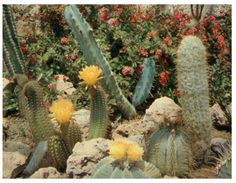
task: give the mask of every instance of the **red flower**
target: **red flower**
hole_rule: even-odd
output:
[[[215,22],[217,20],[215,16],[211,15],[210,14],[209,19],[213,22]]]
[[[187,35],[193,35],[195,33],[196,29],[195,27],[191,27],[191,29],[190,27],[186,34]]]
[[[44,101],[43,105],[44,105],[45,108],[49,108],[50,104],[48,100]]]
[[[169,72],[168,71],[164,71],[160,73],[160,76],[159,81],[162,86],[164,86],[166,84],[169,77]]]
[[[28,62],[31,63],[34,61],[35,61],[35,56],[36,58],[35,54],[32,54],[28,56],[27,59]]]
[[[62,37],[60,41],[62,45],[63,44],[64,45],[68,43],[68,38],[66,37]]]
[[[218,49],[219,49],[223,48],[225,44],[224,37],[223,35],[216,35],[216,39],[217,41],[216,45]]]
[[[171,40],[169,36],[168,35],[165,39],[164,37],[164,41],[166,45],[169,45],[171,42]]]
[[[99,16],[100,20],[103,21],[107,21],[109,18],[109,13],[108,9],[102,9],[101,11],[100,9]]]
[[[178,98],[180,95],[180,91],[177,87],[177,89],[175,89],[175,94]]]
[[[53,89],[57,86],[55,84],[51,83],[49,83],[47,87],[50,89]]]
[[[122,54],[126,53],[126,48],[124,47],[120,49],[120,53]]]
[[[122,72],[122,74],[125,75],[123,76],[130,75],[133,69],[132,67],[127,66],[123,67]]]
[[[148,36],[152,38],[154,38],[156,36],[157,32],[155,30],[151,30],[153,31],[148,32]]]
[[[116,18],[112,18],[111,20],[111,24],[114,28],[115,27],[119,25],[119,20]]]
[[[115,7],[115,12],[120,14],[120,12],[121,14],[123,10],[124,9],[118,6]]]
[[[28,70],[27,74],[28,78],[32,78],[33,74],[33,70],[32,69],[28,69]]]
[[[131,22],[134,26],[137,22],[137,17],[134,15],[133,14],[131,18]]]
[[[150,12],[149,11],[146,15],[146,20],[151,20],[153,16],[154,15]]]
[[[221,26],[218,24],[214,24],[212,28],[212,32],[221,30]]]
[[[144,49],[143,48],[139,51],[139,55],[143,57],[148,57],[148,52]]]
[[[19,44],[20,46],[20,48],[24,54],[25,52],[26,54],[27,50],[26,43],[22,42],[20,42]]]
[[[77,55],[74,51],[71,55],[71,60],[75,61],[77,59]]]
[[[142,19],[146,19],[146,17],[143,13],[139,13],[138,16],[138,17]]]
[[[144,63],[143,63],[139,65],[139,68],[142,70],[144,67]]]
[[[161,49],[157,49],[155,52],[155,56],[158,58],[160,58],[162,55],[162,50]]]

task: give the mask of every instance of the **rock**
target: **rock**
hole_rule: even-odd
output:
[[[171,176],[166,175],[162,178],[167,179],[179,179],[179,178],[175,176],[171,177]]]
[[[226,126],[230,125],[228,123],[228,121],[225,114],[221,108],[219,104],[215,103],[217,104],[215,104],[210,108],[210,112],[212,117],[212,122],[214,126],[219,127]]]
[[[94,139],[87,141],[75,143],[77,144],[74,146],[72,154],[69,157],[67,161],[67,167],[66,172],[70,177],[77,178],[82,178],[89,177],[96,166],[97,163],[103,158],[108,155],[109,149],[111,144],[111,140],[100,138],[96,138],[98,139]]]
[[[14,170],[25,164],[27,157],[24,155],[18,152],[7,152],[3,151],[3,178],[11,178],[11,176]]]
[[[146,113],[144,117],[144,122],[148,122],[152,121],[158,126],[163,123],[167,123],[165,122],[172,123],[181,123],[182,121],[182,109],[171,99],[167,97],[162,97],[160,98],[155,100],[151,105],[146,111]]]
[[[138,145],[139,143],[139,146],[143,147],[145,149],[146,148],[145,141],[145,136],[143,135],[131,135],[127,138],[130,140],[137,143]]]
[[[10,82],[8,79],[4,78],[2,78],[2,82],[3,86],[2,88],[4,89]]]
[[[64,77],[65,79],[64,75],[57,75],[58,77],[56,84],[56,90],[60,91],[58,92],[63,92],[68,95],[71,95],[76,89],[74,88],[72,83],[67,81],[65,81]]]
[[[144,120],[136,121],[132,121],[128,123],[123,124],[117,127],[114,131],[112,135],[113,140],[114,139],[124,137],[128,137],[132,135],[145,135],[143,136],[149,135],[159,128],[161,124],[168,123],[181,123],[182,121],[182,111],[180,107],[176,104],[175,104],[173,100],[167,97],[161,97],[163,98],[156,99],[152,104],[146,111],[146,113],[143,119]]]
[[[211,149],[215,154],[216,152],[216,155],[220,156],[224,154],[225,153],[225,149],[227,149],[228,148],[230,144],[228,140],[223,138],[213,138],[211,141],[210,145]]]
[[[87,138],[89,129],[89,125],[90,111],[85,109],[83,109],[76,111],[74,114],[73,119],[74,117],[74,122],[78,124],[80,128],[82,135],[82,139],[85,140]]]
[[[4,151],[9,152],[16,152],[16,151],[25,156],[29,156],[31,152],[32,151],[30,146],[21,142],[10,141],[6,141],[4,144],[3,149]]]
[[[63,174],[57,171],[57,169],[53,167],[48,167],[46,168],[41,168],[34,173],[34,174],[29,177],[30,178],[67,178],[69,177],[65,174]]]

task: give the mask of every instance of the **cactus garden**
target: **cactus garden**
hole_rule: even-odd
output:
[[[3,70],[2,75],[3,111],[2,130],[3,178],[22,179],[40,178],[77,179],[114,179],[215,178],[231,179],[231,145],[232,141],[231,132],[231,29],[231,5],[170,5],[44,5],[9,5],[2,5],[3,39]]]

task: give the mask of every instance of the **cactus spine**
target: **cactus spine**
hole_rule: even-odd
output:
[[[96,167],[92,173],[91,178],[155,178],[159,177],[159,172],[157,168],[153,165],[150,163],[142,161],[135,162],[129,163],[125,162],[121,162],[117,160],[115,160],[111,157],[106,157],[99,162]]]
[[[206,50],[202,42],[198,37],[192,36],[187,36],[182,40],[177,53],[177,60],[176,62],[178,87],[181,95],[180,99],[180,103],[182,107],[182,111],[184,123],[190,127],[191,135],[190,133],[192,144],[192,149],[194,153],[194,159],[200,162],[204,158],[204,154],[209,144],[210,139],[211,135],[210,133],[211,119],[209,109],[209,99],[208,80],[207,71]]]
[[[26,72],[26,68],[24,62],[24,57],[22,51],[20,50],[18,40],[16,35],[16,31],[10,6],[8,5],[3,5],[3,44],[3,49],[4,63],[10,75],[13,76],[16,74],[25,74]]]
[[[156,69],[155,68],[155,63],[152,59],[148,58],[146,58],[144,64],[144,69],[143,69],[141,77],[138,82],[136,86],[134,94],[132,99],[132,103],[134,106],[138,106],[140,104],[145,101],[145,100],[148,96],[150,92],[154,81]]]
[[[147,160],[152,163],[159,169],[162,174],[163,175],[176,176],[183,177],[188,176],[190,168],[191,168],[192,164],[192,158],[191,149],[189,144],[187,138],[179,128],[175,127],[169,127],[171,126],[167,127],[166,127],[159,129],[155,132],[154,132],[150,138],[147,152],[148,152],[147,156]]]
[[[105,93],[100,85],[99,84],[95,86],[97,87],[95,88],[93,87],[89,89],[91,98],[91,106],[90,123],[88,139],[96,138],[101,137],[106,137],[107,133],[107,129],[109,124],[108,122],[108,118],[106,102],[106,98]]]
[[[131,105],[127,99],[123,94],[116,81],[113,73],[109,64],[106,60],[96,42],[93,36],[91,27],[89,25],[82,16],[78,9],[77,9],[75,5],[71,5],[65,8],[65,16],[66,20],[71,28],[75,37],[79,43],[84,55],[86,60],[89,65],[95,65],[99,66],[102,70],[104,77],[102,81],[102,85],[103,87],[106,91],[108,93],[115,98],[119,109],[126,118],[134,118],[136,114],[135,108]]]

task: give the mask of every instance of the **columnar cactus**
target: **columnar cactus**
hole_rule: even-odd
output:
[[[78,42],[79,42],[81,50],[82,50],[88,65],[95,65],[99,66],[102,70],[104,78],[101,81],[102,85],[106,92],[116,99],[117,105],[119,109],[123,114],[126,117],[130,119],[135,117],[136,113],[135,109],[125,97],[120,89],[109,64],[106,60],[96,42],[94,38],[92,33],[92,29],[86,21],[82,16],[80,12],[76,7],[75,5],[71,5],[65,8],[65,16],[66,20],[71,28],[74,35]]]
[[[142,160],[143,150],[143,149],[136,144],[132,142],[121,139],[123,140],[113,142],[113,143],[110,149],[110,155],[112,156],[109,156],[103,159],[98,163],[91,176],[93,178],[155,178],[160,177],[160,174],[158,169],[153,165],[152,164]]]
[[[102,71],[96,66],[88,66],[90,67],[86,67],[81,71],[79,72],[79,76],[83,81],[83,83],[89,87],[89,91],[91,98],[91,106],[90,123],[88,139],[96,138],[101,137],[106,137],[107,135],[107,130],[109,126],[106,99],[105,93],[100,85],[98,81],[99,80],[101,79],[100,75]]]
[[[24,61],[25,61],[23,54],[19,47],[19,43],[16,35],[16,31],[10,6],[8,5],[3,5],[3,51],[4,63],[10,75],[13,76],[16,74],[24,74],[26,73],[26,69]]]
[[[188,176],[190,170],[192,166],[193,161],[192,160],[192,155],[190,146],[186,135],[184,135],[183,131],[180,130],[179,127],[172,127],[168,126],[170,127],[166,127],[159,129],[155,132],[154,132],[150,138],[147,151],[147,160],[152,163],[159,169],[163,176],[164,175],[184,177]]]
[[[143,68],[142,74],[136,86],[134,94],[132,99],[132,103],[134,106],[138,106],[139,105],[143,102],[144,102],[147,97],[149,96],[154,80],[156,72],[155,63],[152,59],[148,58],[146,58],[144,64],[144,70]]]
[[[190,127],[191,134],[192,148],[195,160],[201,161],[204,157],[204,153],[208,147],[211,136],[210,132],[211,120],[209,109],[209,97],[208,80],[207,71],[206,50],[202,42],[198,37],[192,36],[186,36],[182,41],[177,52],[177,62],[176,60],[178,86],[180,93],[180,103],[182,107],[183,120],[186,125]]]

